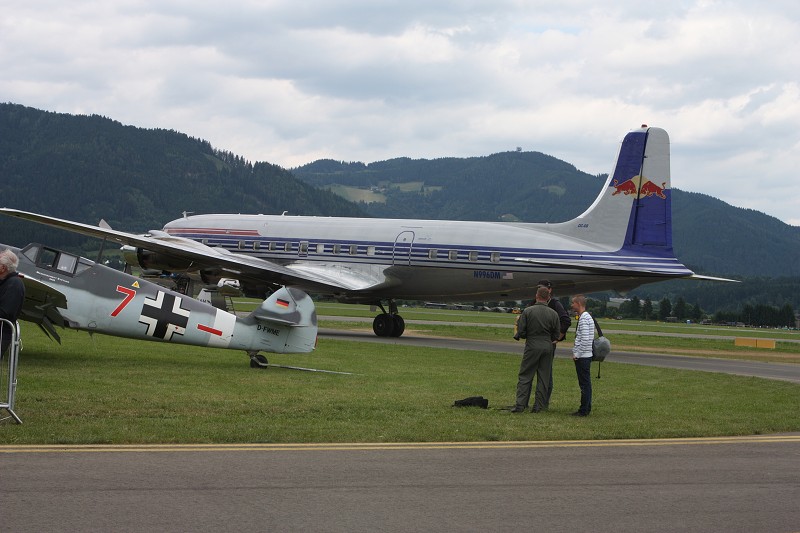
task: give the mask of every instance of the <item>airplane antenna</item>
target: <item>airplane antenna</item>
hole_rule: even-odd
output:
[[[194,212],[186,211],[185,210],[182,212],[183,218],[188,218],[188,216],[194,214]]]
[[[285,210],[283,211],[281,216],[286,216],[286,215],[288,212],[288,210]]]
[[[104,237],[102,241],[101,246],[98,252],[96,262],[101,263],[102,258],[104,251],[107,239]],[[110,225],[103,219],[98,222],[98,226],[105,229],[112,229]]]

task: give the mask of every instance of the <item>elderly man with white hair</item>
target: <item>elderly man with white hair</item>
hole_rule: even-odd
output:
[[[18,258],[10,249],[0,250],[0,318],[15,323],[21,311],[23,305],[25,292],[24,284],[17,274]],[[0,359],[4,354],[11,342],[13,333],[8,325],[4,323],[0,333],[1,342],[0,347]]]

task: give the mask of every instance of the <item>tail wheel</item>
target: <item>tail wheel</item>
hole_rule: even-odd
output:
[[[268,368],[268,361],[266,357],[260,354],[256,353],[247,353],[250,357],[250,368],[260,368],[264,369]]]

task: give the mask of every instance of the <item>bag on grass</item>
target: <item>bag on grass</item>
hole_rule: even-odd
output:
[[[464,399],[455,401],[452,407],[474,407],[472,406],[480,407],[484,409],[488,409],[488,400],[481,396],[475,396],[471,397],[468,397]]]

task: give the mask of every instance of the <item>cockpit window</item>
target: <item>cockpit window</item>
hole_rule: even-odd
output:
[[[63,253],[59,253],[56,269],[61,272],[70,273],[70,274],[74,273],[77,262],[78,257],[71,255]]]
[[[42,247],[36,259],[37,266],[62,273],[71,275],[75,273],[80,258],[75,255],[48,248]],[[82,267],[81,271],[86,269]],[[28,251],[33,251],[33,248]]]
[[[43,248],[37,260],[37,265],[46,268],[50,269],[54,269],[55,267],[58,254],[55,250]]]
[[[29,244],[22,252],[25,256],[39,267],[69,275],[79,274],[92,267],[95,263],[90,260],[77,255],[45,247],[39,244]]]
[[[22,252],[30,261],[35,262],[41,246],[35,244],[31,244],[22,251]]]

